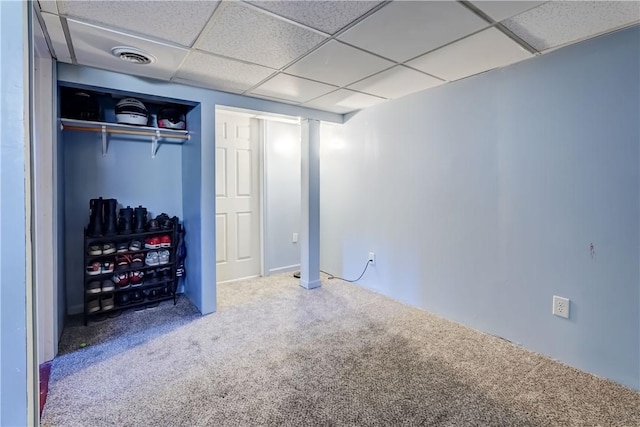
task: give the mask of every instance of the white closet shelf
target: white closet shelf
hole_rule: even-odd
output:
[[[146,136],[151,137],[152,147],[152,157],[155,157],[160,139],[175,140],[172,142],[181,144],[190,139],[190,135],[188,130],[180,130],[123,124],[62,118],[61,120],[61,130],[69,130],[95,132],[102,133],[102,153],[106,156],[108,148],[107,134],[116,134],[142,136]]]

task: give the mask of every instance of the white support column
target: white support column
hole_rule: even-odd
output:
[[[320,286],[320,269],[319,265],[320,253],[319,207],[320,197],[320,146],[320,121],[310,119],[303,119],[301,126],[302,139],[301,160],[301,174],[302,178],[301,193],[301,216],[299,242],[301,249],[300,272],[301,272],[300,285],[307,289],[312,289]]]

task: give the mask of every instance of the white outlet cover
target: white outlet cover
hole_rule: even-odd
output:
[[[552,313],[557,316],[565,318],[569,318],[570,310],[570,300],[566,298],[553,295],[553,302]]]

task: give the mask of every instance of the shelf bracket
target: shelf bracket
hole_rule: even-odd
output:
[[[102,155],[105,156],[107,155],[108,147],[108,142],[107,137],[106,126],[102,124],[101,128],[102,138]]]
[[[158,130],[156,130],[155,134],[152,138],[152,148],[151,146],[152,152],[152,158],[155,158],[156,156],[157,151],[158,147],[158,143],[160,138],[160,131]]]

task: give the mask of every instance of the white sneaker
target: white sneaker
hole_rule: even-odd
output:
[[[157,251],[151,251],[147,253],[145,261],[146,265],[151,266],[157,266],[159,263],[159,256]]]
[[[169,251],[167,250],[162,250],[158,251],[159,264],[167,264],[169,263],[170,255]]]

